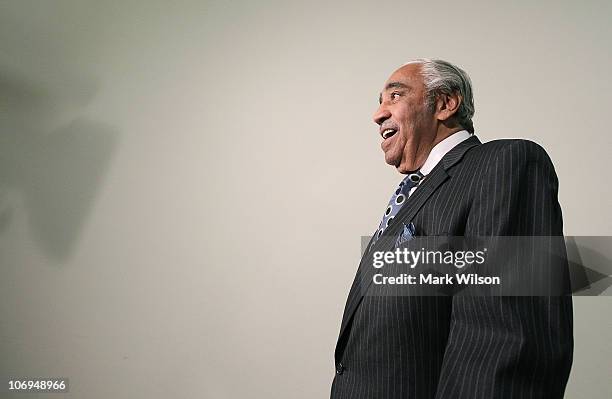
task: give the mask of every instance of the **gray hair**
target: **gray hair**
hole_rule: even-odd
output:
[[[408,62],[407,64],[417,63],[421,65],[421,72],[427,92],[426,95],[426,105],[434,110],[437,96],[441,94],[447,94],[458,93],[462,99],[459,107],[455,114],[458,123],[470,133],[474,133],[472,118],[475,112],[471,81],[467,73],[460,68],[446,61],[434,59],[421,58]]]

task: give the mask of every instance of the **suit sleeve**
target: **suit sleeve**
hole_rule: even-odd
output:
[[[572,364],[573,344],[572,307],[571,295],[561,296],[538,296],[453,297],[451,325],[437,390],[436,398],[534,398],[562,398]],[[500,149],[484,174],[476,191],[466,224],[465,236],[557,236],[562,239],[562,216],[557,197],[558,183],[552,163],[544,150],[535,143],[523,140],[510,141]]]

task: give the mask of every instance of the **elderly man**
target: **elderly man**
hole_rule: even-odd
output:
[[[335,353],[336,374],[331,389],[331,397],[357,399],[424,398],[562,398],[572,362],[573,342],[571,296],[444,296],[368,295],[358,278],[371,263],[372,255],[386,241],[403,235],[408,225],[415,236],[562,236],[562,214],[557,198],[558,182],[552,163],[544,150],[535,143],[524,140],[497,140],[482,144],[475,135],[472,120],[474,105],[470,79],[463,70],[445,61],[421,59],[408,63],[394,72],[384,86],[374,120],[379,126],[385,161],[406,176],[393,193],[379,225],[363,257],[347,300]]]

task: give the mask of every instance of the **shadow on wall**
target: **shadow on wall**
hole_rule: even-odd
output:
[[[70,256],[83,225],[90,211],[116,145],[118,134],[112,127],[78,116],[84,107],[91,99],[95,90],[92,85],[68,81],[70,88],[63,90],[62,82],[54,88],[47,80],[25,75],[0,65],[0,170],[0,233],[6,232],[13,221],[15,204],[7,199],[10,192],[18,192],[23,199],[31,233],[35,241],[46,255],[55,260],[63,260]]]

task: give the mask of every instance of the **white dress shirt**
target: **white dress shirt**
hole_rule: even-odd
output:
[[[448,152],[460,143],[472,136],[473,135],[465,130],[461,130],[451,135],[440,142],[433,147],[428,156],[420,171],[424,176],[428,175],[444,156]],[[415,191],[418,185],[409,190],[409,197]],[[421,179],[420,183],[426,179]]]

